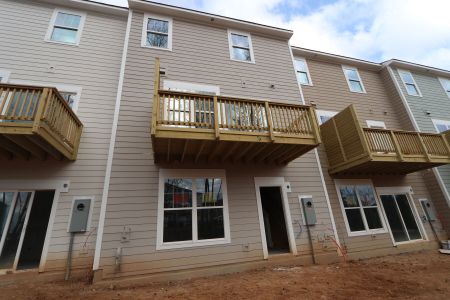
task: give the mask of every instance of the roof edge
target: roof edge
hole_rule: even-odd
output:
[[[126,7],[118,6],[110,4],[99,2],[91,0],[39,0],[36,2],[46,3],[51,4],[56,6],[64,6],[72,8],[93,11],[101,13],[107,13],[115,15],[124,16],[128,16],[128,8]]]

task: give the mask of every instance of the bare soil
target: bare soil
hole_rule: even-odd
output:
[[[0,285],[0,299],[215,299],[334,299],[450,299],[450,255],[439,254],[435,250],[417,253],[397,255],[352,262],[329,265],[308,266],[272,267],[247,272],[174,282],[153,283],[142,286],[129,286],[122,288],[101,288],[81,282],[56,282],[40,283],[34,282]]]

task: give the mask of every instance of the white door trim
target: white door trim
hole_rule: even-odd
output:
[[[13,195],[13,199],[11,205],[5,224],[5,226],[3,230],[2,236],[0,236],[0,255],[1,255],[3,250],[4,244],[9,227],[12,216],[17,199],[17,197],[18,191],[1,191],[4,192],[10,192],[14,193]]]
[[[257,202],[257,206],[259,219],[260,228],[263,250],[264,259],[268,259],[268,250],[265,231],[264,220],[263,216],[261,198],[260,191],[260,187],[280,187],[284,214],[290,250],[292,254],[297,255],[297,249],[294,235],[287,193],[286,190],[284,177],[254,177]]]
[[[18,246],[16,250],[16,255],[14,260],[13,269],[14,271],[15,269],[16,271],[19,260],[21,254],[21,250],[23,245],[24,238],[28,224],[29,219],[34,199],[35,193],[35,191],[19,191],[22,192],[30,192],[31,194],[30,198],[27,205],[27,210],[24,222],[20,237]]]

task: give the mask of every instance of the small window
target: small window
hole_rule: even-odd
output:
[[[294,62],[298,83],[302,84],[303,85],[312,85],[312,83],[309,72],[307,64],[305,59],[301,58],[295,58]]]
[[[0,83],[7,83],[11,72],[7,70],[1,69],[0,70]]]
[[[142,47],[146,47],[159,49],[170,50],[172,49],[172,26],[173,22],[171,18],[147,14],[145,14],[144,18],[142,42]]]
[[[77,93],[71,92],[60,92],[61,95],[69,106],[72,108],[73,108],[77,100]]]
[[[412,75],[409,71],[406,71],[398,70],[400,76],[402,81],[403,81],[405,88],[408,94],[408,95],[415,96],[421,96],[420,90],[419,89]]]
[[[228,209],[225,176],[219,172],[210,171],[204,176],[191,174],[187,174],[184,170],[161,170],[160,183],[162,190],[159,201],[158,226],[158,249],[162,249],[197,246],[225,243],[230,241],[229,232]]]
[[[438,133],[444,132],[448,130],[450,130],[450,121],[442,120],[435,120],[433,119],[432,121]]]
[[[359,183],[355,184],[349,183],[351,184],[341,184],[337,185],[338,193],[340,198],[341,204],[349,235],[360,235],[386,232],[386,228],[379,209],[378,200],[373,187],[370,183]]]
[[[442,78],[438,79],[440,80],[441,84],[444,89],[444,90],[449,98],[450,98],[450,79]]]
[[[254,58],[252,45],[251,38],[250,34],[230,31],[228,33],[229,37],[230,59],[234,60],[247,62],[254,63]]]
[[[382,129],[386,129],[386,126],[384,122],[382,121],[367,120],[366,123],[367,121],[367,125],[369,128]]]
[[[48,31],[47,30],[46,40],[59,43],[78,45],[80,40],[81,34],[84,24],[85,16],[87,16],[83,13],[61,10],[56,9],[53,14]]]
[[[331,111],[317,110],[316,112],[318,120],[320,125],[324,123],[333,117],[337,114],[337,112]]]
[[[365,90],[361,79],[359,73],[357,69],[352,67],[343,67],[343,70],[349,87],[351,92],[365,93]]]

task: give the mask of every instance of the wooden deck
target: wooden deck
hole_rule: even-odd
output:
[[[45,87],[0,84],[0,158],[11,159],[15,157],[20,157],[25,159],[36,158],[43,160],[50,156],[59,160],[65,158],[69,160],[75,160],[76,158],[83,126],[81,122],[59,93],[55,88]]]
[[[174,91],[161,90],[159,80],[159,63],[157,59],[155,75],[155,84],[151,132],[155,157],[155,162],[232,162],[285,164],[297,158],[319,145],[320,141],[320,135],[314,108],[309,106],[285,104],[272,102]]]
[[[450,163],[449,133],[440,134],[381,129],[363,128],[360,123],[353,105],[351,105],[325,123],[321,125],[321,133],[328,160],[330,174],[406,174]]]

